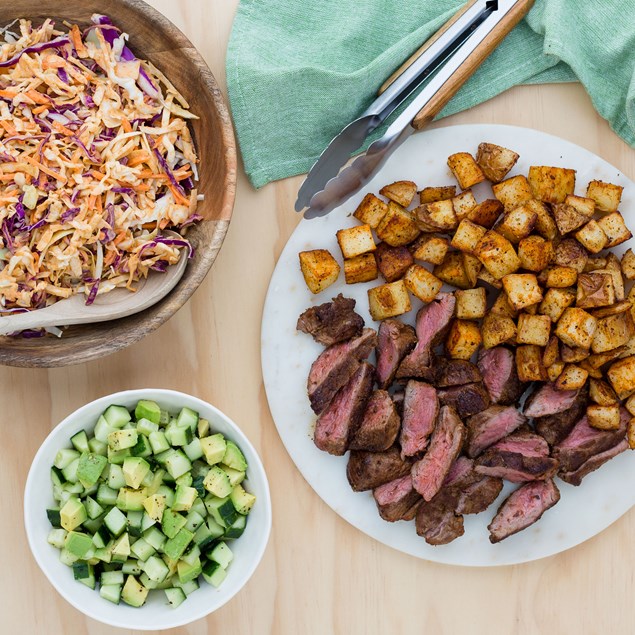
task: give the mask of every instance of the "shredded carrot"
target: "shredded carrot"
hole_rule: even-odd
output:
[[[85,58],[89,55],[86,47],[83,42],[80,30],[78,25],[74,24],[70,30],[69,34],[74,47],[77,54],[81,58]]]
[[[50,100],[48,99],[38,91],[34,89],[27,91],[26,95],[31,99],[34,103],[43,105],[50,106]]]
[[[74,136],[75,134],[74,132],[57,121],[52,122],[52,127],[57,131],[66,136]]]
[[[20,159],[29,163],[43,172],[59,181],[66,183],[67,179],[56,171],[52,170],[40,162],[36,160],[29,156],[23,155]]]
[[[4,120],[0,120],[0,126],[1,126],[11,135],[17,135],[17,132],[14,126],[8,121]]]

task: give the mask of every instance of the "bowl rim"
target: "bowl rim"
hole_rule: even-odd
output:
[[[222,607],[240,592],[249,581],[262,560],[270,537],[272,525],[272,507],[270,490],[267,476],[261,458],[246,435],[234,421],[214,405],[190,394],[175,390],[158,388],[125,390],[105,395],[83,405],[70,413],[51,430],[40,446],[31,463],[24,490],[24,507],[23,518],[24,528],[32,557],[53,588],[72,606],[88,617],[102,623],[119,628],[139,630],[162,630],[183,626],[204,618]],[[249,564],[243,581],[214,607],[194,614],[184,619],[162,620],[161,624],[136,625],[131,626],[124,621],[117,619],[119,605],[112,605],[113,620],[97,617],[56,583],[56,577],[37,556],[41,545],[32,523],[30,511],[32,506],[29,502],[32,498],[34,489],[42,484],[36,481],[36,468],[43,461],[43,457],[54,443],[58,433],[78,420],[87,411],[102,404],[106,407],[120,400],[137,400],[141,398],[160,398],[162,397],[178,400],[184,397],[202,409],[210,411],[230,426],[238,439],[241,449],[247,447],[255,460],[249,460],[250,480],[257,480],[261,484],[264,495],[259,497],[265,516],[259,533],[260,539],[257,549]]]

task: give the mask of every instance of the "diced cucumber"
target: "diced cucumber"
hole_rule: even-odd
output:
[[[91,572],[89,564],[83,561],[77,561],[73,563],[72,567],[74,579],[77,580],[83,579],[89,577]]]
[[[236,539],[240,537],[243,533],[246,526],[247,520],[247,516],[239,515],[232,525],[227,528],[223,537],[226,539]]]
[[[124,574],[129,575],[140,575],[142,572],[142,570],[136,561],[132,560],[128,560],[122,564],[121,569]]]
[[[164,590],[168,603],[174,608],[178,607],[186,598],[186,596],[182,589],[177,587],[171,587]]]
[[[166,426],[169,422],[171,418],[170,412],[162,409],[161,409],[160,414],[160,418],[159,425],[162,426]]]
[[[156,455],[170,450],[170,445],[164,433],[160,431],[154,431],[149,434],[149,440],[152,452]]]
[[[148,437],[141,433],[138,433],[138,440],[134,447],[130,449],[132,456],[137,457],[148,457],[153,454],[151,446],[149,442]]]
[[[112,535],[116,537],[121,535],[127,526],[127,517],[116,507],[112,507],[110,511],[106,515],[103,520],[103,522]]]
[[[199,419],[198,413],[186,407],[183,407],[180,412],[177,418],[177,424],[181,427],[188,427],[193,433],[196,429]]]
[[[169,443],[173,446],[186,446],[193,440],[193,434],[191,428],[188,426],[179,425],[176,421],[172,421],[165,429],[165,435]]]
[[[54,466],[62,471],[66,467],[73,461],[79,459],[80,453],[76,449],[65,448],[58,451],[55,457],[54,462]]]
[[[192,482],[192,486],[196,489],[197,493],[200,498],[204,498],[207,492],[205,488],[203,483],[205,477],[201,475],[194,478]]]
[[[123,428],[124,425],[131,421],[132,417],[128,409],[123,406],[111,405],[104,411],[103,416],[109,425],[114,428]]]
[[[218,433],[201,439],[201,444],[206,461],[210,465],[214,465],[222,461],[226,453],[227,443],[222,434]]]
[[[78,483],[78,478],[77,474],[79,465],[79,457],[74,459],[66,466],[62,469],[62,473],[66,481],[72,483]]]
[[[77,579],[77,581],[83,584],[89,588],[94,590],[96,587],[96,580],[93,569],[92,565],[89,565],[89,573],[87,577]]]
[[[148,593],[148,589],[141,584],[133,575],[129,575],[122,590],[121,599],[127,604],[134,607],[140,607],[145,603]]]
[[[143,569],[147,576],[154,582],[159,583],[165,580],[169,573],[169,569],[162,559],[157,556],[153,555],[148,557],[144,564]]]
[[[187,516],[187,522],[185,528],[190,531],[194,532],[205,522],[205,518],[198,513],[194,511],[190,510]]]
[[[205,506],[204,501],[200,497],[197,498],[192,506],[190,511],[194,511],[203,517],[207,517],[207,510]]]
[[[71,436],[70,440],[74,448],[81,453],[89,453],[88,436],[84,430],[80,430],[80,431]]]
[[[187,456],[191,460],[189,461],[194,461],[204,456],[203,447],[202,449],[201,441],[198,437],[194,437],[188,445],[184,446],[183,450]]]
[[[70,567],[75,562],[79,560],[77,557],[69,552],[64,548],[59,551],[60,553],[59,560],[64,564]]]
[[[186,529],[182,528],[173,538],[168,539],[163,547],[164,554],[173,560],[178,560],[182,555],[192,540],[193,540],[194,534]]]
[[[109,530],[103,525],[103,518],[102,520],[102,524],[97,528],[93,534],[92,541],[94,545],[97,549],[104,548],[107,546],[111,539],[111,535]]]
[[[46,511],[48,519],[52,527],[57,528],[61,528],[61,524],[60,509],[47,509]]]
[[[100,578],[100,585],[124,585],[124,573],[120,570],[102,571]]]
[[[103,506],[112,506],[116,504],[118,493],[118,489],[114,489],[102,483],[99,487],[97,492],[96,499],[99,504]]]
[[[178,579],[178,576],[174,580],[174,586],[182,589],[186,596],[190,595],[192,593],[200,588],[199,585],[198,580],[195,579],[185,583],[181,583]]]
[[[238,516],[239,515],[229,497],[221,498],[215,497],[211,497],[205,500],[205,504],[208,512],[216,523],[220,524],[225,528],[231,526]]]
[[[185,454],[181,450],[176,450],[165,460],[165,467],[172,478],[175,479],[189,471],[191,468],[191,463]]]
[[[62,485],[62,489],[72,494],[80,494],[84,493],[84,488],[82,484],[78,482],[67,482]],[[67,469],[69,468],[64,468]]]
[[[167,485],[162,485],[158,488],[156,493],[161,495],[165,497],[166,503],[166,507],[171,507],[174,501],[174,490]]]
[[[143,539],[157,551],[162,550],[163,546],[167,540],[167,538],[157,527],[152,527],[143,533]]]
[[[103,456],[107,456],[107,452],[108,446],[106,442],[100,441],[94,437],[93,437],[88,441],[89,451],[94,454]]]
[[[139,433],[145,435],[147,438],[151,433],[159,430],[159,425],[145,418],[137,419],[136,428]]]
[[[177,571],[179,579],[183,584],[197,578],[202,572],[202,565],[200,560],[198,557],[191,563],[189,563],[184,560],[180,560],[177,566]]]
[[[256,498],[253,494],[247,493],[241,485],[236,485],[230,494],[230,498],[237,512],[244,515],[248,514],[256,501]]]
[[[201,551],[206,551],[218,537],[222,536],[224,532],[224,528],[214,522],[214,526],[218,529],[214,531],[205,523],[198,528],[195,533],[194,538],[195,543],[198,545]]]
[[[110,563],[112,558],[112,551],[110,546],[105,548],[101,548],[95,549],[95,557],[99,560],[105,563]]]
[[[213,466],[208,473],[204,480],[204,486],[206,490],[215,496],[223,498],[229,495],[232,491],[232,487],[228,476],[224,470],[217,466]]]
[[[65,540],[67,533],[65,529],[59,528],[55,528],[50,530],[47,537],[47,543],[59,549],[64,549]]]
[[[84,504],[86,508],[87,514],[89,519],[96,519],[105,512],[104,508],[96,501],[92,497],[88,496],[85,500]]]
[[[223,568],[227,568],[233,559],[233,553],[230,549],[225,542],[219,542],[214,548],[208,555],[209,559],[210,559],[220,564]]]
[[[62,486],[65,481],[61,470],[53,465],[50,472],[51,480],[53,486]]]
[[[201,556],[201,551],[199,547],[193,541],[180,559],[188,564],[193,565]]]
[[[130,549],[131,548],[129,534],[124,532],[119,538],[118,537],[112,547],[112,560],[119,562],[125,562],[129,557],[131,552]]]
[[[95,438],[99,441],[103,443],[107,443],[109,434],[115,431],[115,428],[109,425],[106,419],[105,419],[102,414],[99,418],[95,426],[93,433]]]
[[[203,578],[211,585],[217,588],[220,586],[226,577],[227,571],[218,563],[209,559],[203,564],[202,571]]]
[[[176,512],[171,509],[165,509],[162,518],[162,531],[169,539],[174,538],[185,525],[187,521],[185,517],[177,512]]]
[[[122,591],[122,584],[110,584],[106,585],[101,582],[99,592],[101,597],[115,604],[119,604],[120,602]]]
[[[142,519],[141,528],[142,533],[151,527],[156,524],[157,521],[152,518],[145,512],[144,513]]]
[[[107,451],[107,455],[108,461],[112,464],[117,464],[122,465],[125,458],[131,456],[131,449],[127,448],[119,451],[112,450],[109,445]],[[127,432],[126,430],[122,430],[119,432]]]
[[[111,489],[119,491],[118,490],[126,485],[125,477],[124,476],[122,466],[117,464],[110,464],[108,470],[108,485]]]
[[[192,487],[193,478],[192,476],[191,472],[187,472],[176,479],[175,480],[176,485],[179,486]]]
[[[139,560],[144,561],[156,553],[156,549],[151,545],[142,537],[136,540],[131,546],[131,554],[138,558]]]
[[[94,534],[97,530],[103,523],[103,516],[100,516],[94,519],[87,519],[82,525],[82,529],[89,533]]]
[[[116,507],[123,511],[144,511],[143,503],[146,497],[144,492],[141,490],[137,490],[127,487],[122,487],[119,491],[116,503]]]
[[[222,463],[236,470],[245,472],[248,466],[243,454],[236,444],[229,440],[227,440],[225,455],[223,456]]]
[[[134,510],[136,511],[128,511],[127,516],[129,529],[135,529],[140,534],[143,516],[144,512]]]

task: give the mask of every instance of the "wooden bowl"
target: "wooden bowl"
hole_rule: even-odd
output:
[[[0,364],[27,367],[56,367],[86,362],[117,351],[139,340],[156,329],[173,315],[191,296],[212,266],[224,239],[232,213],[236,186],[236,151],[232,123],[218,85],[204,60],[184,34],[156,10],[140,0],[15,0],[0,7],[0,25],[4,25],[17,18],[27,18],[38,24],[46,18],[88,25],[92,13],[105,13],[130,36],[129,46],[138,57],[149,60],[163,72],[190,103],[191,110],[201,118],[192,122],[192,130],[200,162],[199,192],[205,195],[197,208],[204,220],[190,229],[187,236],[195,248],[195,253],[178,285],[165,299],[143,312],[115,321],[69,327],[61,338],[49,336],[32,339],[0,337]]]

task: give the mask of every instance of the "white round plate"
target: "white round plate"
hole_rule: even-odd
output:
[[[500,503],[513,487],[508,483],[499,499],[486,512],[465,517],[465,535],[447,545],[432,547],[416,534],[413,522],[387,523],[379,517],[371,492],[355,493],[350,489],[345,473],[348,456],[336,457],[318,450],[311,439],[315,418],[307,399],[306,380],[311,364],[324,348],[307,335],[296,331],[296,319],[307,307],[328,301],[339,293],[357,300],[356,310],[364,317],[367,326],[378,327],[368,313],[367,289],[382,282],[346,286],[343,273],[335,284],[314,297],[306,287],[298,263],[298,251],[326,248],[341,262],[341,255],[335,236],[337,230],[358,224],[351,215],[367,191],[377,193],[382,186],[397,180],[413,180],[419,187],[456,184],[446,165],[446,158],[455,152],[466,151],[475,153],[480,142],[491,142],[513,149],[521,155],[510,175],[527,173],[530,165],[550,165],[577,169],[576,194],[583,195],[589,180],[598,179],[624,186],[621,209],[629,222],[635,202],[635,185],[614,167],[584,148],[536,130],[500,125],[463,125],[436,129],[413,135],[394,154],[370,183],[346,203],[323,218],[301,221],[282,252],[271,280],[264,309],[262,327],[262,364],[265,386],[272,415],[285,447],[301,473],[318,495],[340,516],[365,533],[386,545],[420,558],[442,563],[472,566],[490,566],[516,564],[552,555],[579,544],[600,532],[629,510],[635,502],[635,490],[627,485],[635,480],[635,462],[630,452],[624,453],[585,478],[580,488],[558,481],[562,499],[538,523],[496,545],[490,544],[486,528]],[[493,197],[488,184],[481,184],[473,188],[477,201]],[[414,298],[412,313],[402,317],[411,324],[421,303]],[[628,247],[632,240],[614,250],[620,256]]]

